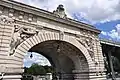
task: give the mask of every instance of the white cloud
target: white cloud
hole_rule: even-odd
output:
[[[37,7],[47,10],[52,11],[56,9],[56,8],[59,4],[63,4],[65,6],[67,14],[69,14],[70,18],[72,16],[73,18],[73,14],[78,14],[88,20],[92,23],[102,22],[103,23],[107,21],[116,20],[120,19],[120,0],[15,0],[21,2]]]
[[[65,8],[66,12],[68,16],[74,18],[76,17],[76,19],[81,21],[82,22],[90,23],[93,24],[98,23],[102,23],[111,21],[116,20],[120,20],[120,0],[17,0],[15,1],[19,1],[33,6],[38,7],[42,9],[49,10],[47,11],[52,11],[56,9],[59,4],[63,4]],[[111,38],[119,40],[120,38],[119,33],[120,35],[120,24],[119,24],[115,26],[116,29],[115,29],[108,32],[104,32],[104,31],[101,32],[103,35],[111,37]]]
[[[119,37],[120,35],[120,24],[117,24],[116,26]]]
[[[118,32],[117,31],[113,29],[113,31],[112,29],[109,33],[108,31],[108,36],[109,36],[114,39],[120,39],[119,37],[120,37],[119,35],[118,37]]]
[[[51,65],[47,58],[46,58],[43,56],[37,53],[32,52],[33,57],[31,59],[30,57],[31,53],[29,51],[26,56],[25,54],[24,62],[24,66],[29,67],[34,63],[38,63],[40,65],[44,65],[42,66],[46,65],[50,66]]]
[[[101,33],[102,35],[110,37],[112,40],[116,41],[120,41],[120,33],[119,35],[120,31],[120,24],[118,24],[114,27],[117,29],[114,29],[108,32],[102,31]]]
[[[101,34],[106,36],[107,34],[107,32],[102,31]]]

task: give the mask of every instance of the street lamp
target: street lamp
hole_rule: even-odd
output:
[[[58,43],[57,50],[58,54],[61,50],[60,49],[60,45]]]
[[[30,57],[32,60],[33,56],[32,52],[31,51]]]

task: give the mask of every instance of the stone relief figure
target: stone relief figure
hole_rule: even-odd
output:
[[[10,55],[12,55],[15,51],[15,50],[19,44],[28,38],[32,36],[33,36],[39,32],[35,30],[30,28],[24,28],[17,25],[15,25],[14,28],[14,32],[12,36],[12,39],[10,45]]]
[[[14,32],[12,36],[12,39],[10,45],[10,55],[12,55],[13,54],[16,47],[20,42],[21,38],[20,39],[20,35],[22,32],[22,28],[21,30],[20,26],[14,26]]]
[[[93,48],[94,44],[92,40],[93,39],[87,39],[86,42],[85,46],[89,52],[91,57],[93,58],[94,57],[94,53]]]
[[[65,10],[63,6],[64,5],[59,5],[55,11],[53,11],[53,13],[61,18],[67,18],[67,15],[65,14]]]
[[[83,45],[84,45],[89,52],[90,55],[93,60],[94,60],[93,57],[94,59],[94,55],[93,46],[94,44],[91,38],[90,39],[84,38],[86,39],[77,38],[78,41]]]

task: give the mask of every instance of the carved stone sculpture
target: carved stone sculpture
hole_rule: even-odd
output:
[[[93,47],[94,44],[91,38],[87,39],[86,37],[85,39],[77,38],[78,41],[83,45],[84,45],[89,52],[90,55],[92,59],[94,58],[94,54]]]
[[[28,38],[32,36],[33,36],[38,33],[37,31],[30,28],[24,28],[17,25],[15,25],[14,28],[14,32],[12,36],[12,39],[10,45],[10,55],[12,55],[15,51],[15,50],[19,44]]]
[[[62,40],[64,36],[64,31],[60,31],[59,35],[60,35],[59,39]]]
[[[87,39],[86,41],[85,48],[86,46],[89,52],[91,57],[93,58],[94,57],[94,53],[93,48],[94,44],[92,40],[93,39]]]
[[[5,16],[0,16],[0,22],[1,24],[5,24],[10,25],[14,23],[14,20]]]
[[[52,12],[55,14],[55,15],[60,17],[61,18],[67,18],[67,15],[65,14],[65,10],[63,6],[64,5],[59,5],[55,11]]]

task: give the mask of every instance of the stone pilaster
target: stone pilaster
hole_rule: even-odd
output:
[[[9,46],[11,39],[13,27],[14,20],[10,18],[9,18],[6,16],[0,16],[0,55],[3,55],[7,56],[9,52]]]
[[[94,59],[95,57],[95,71],[93,72],[90,71],[90,80],[100,80],[104,79],[102,80],[106,79],[105,71],[103,58],[102,51],[99,39],[96,39],[95,43],[94,47],[95,46],[94,50],[96,51],[94,51],[95,53],[94,57],[95,55]]]

